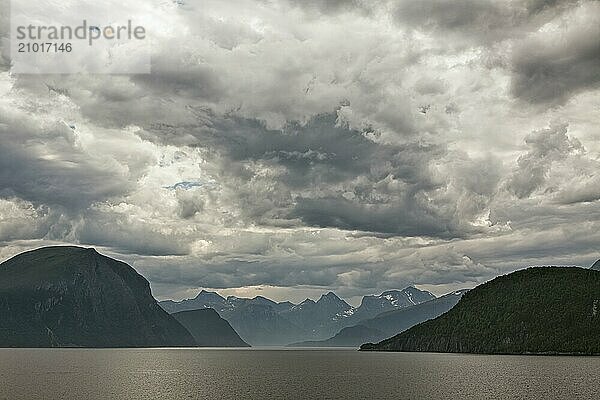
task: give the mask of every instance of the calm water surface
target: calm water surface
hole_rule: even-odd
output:
[[[355,350],[249,349],[129,349],[125,350],[35,349],[0,349],[0,399],[169,399],[450,399],[600,399],[600,358],[590,357],[485,356],[417,353],[362,353]]]

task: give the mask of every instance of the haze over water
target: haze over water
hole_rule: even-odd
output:
[[[0,399],[129,399],[334,399],[524,399],[528,398],[551,399],[585,399],[600,398],[600,384],[596,378],[600,368],[600,357],[498,356],[449,354],[359,352],[353,349],[227,349],[0,349]]]

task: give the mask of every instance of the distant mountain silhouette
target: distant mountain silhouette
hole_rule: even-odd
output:
[[[197,345],[203,347],[249,347],[249,345],[243,341],[227,321],[220,317],[214,309],[208,308],[204,309],[184,311],[172,314],[173,317],[191,333],[195,340]]]
[[[252,345],[284,345],[292,341],[296,341],[301,340],[308,335],[307,331],[303,328],[296,325],[283,317],[271,306],[255,303],[250,301],[238,305],[234,310],[224,313],[223,317],[229,321],[234,328],[246,342]]]
[[[137,347],[168,346],[195,346],[195,341],[186,329],[160,307],[152,296],[148,281],[128,265],[97,253],[94,249],[68,246],[42,248],[20,254],[0,264],[0,347]]]
[[[397,310],[415,305],[435,298],[434,294],[411,287],[400,290],[390,290],[379,295],[365,296],[358,308],[354,308],[331,291],[321,296],[318,301],[307,299],[297,305],[288,301],[279,303],[261,296],[250,299],[231,296],[225,298],[216,293],[203,290],[194,298],[177,302],[170,300],[160,302],[161,306],[170,313],[181,311],[208,308],[214,308],[221,317],[227,320],[241,337],[245,341],[253,345],[283,345],[308,340],[321,340],[331,337],[345,327],[356,325],[385,311]]]
[[[361,345],[361,350],[448,352],[488,353],[509,354],[556,354],[565,353],[588,354],[600,354],[600,271],[573,267],[536,267],[501,276],[466,293],[454,308],[437,318],[417,325],[393,337],[376,344]]]
[[[361,321],[358,325],[344,328],[334,336],[328,339],[321,341],[309,341],[291,344],[292,347],[331,347],[344,346],[357,347],[364,343],[380,341],[403,331],[417,324],[436,317],[446,312],[456,305],[462,296],[468,290],[460,290],[422,303],[407,307],[381,313],[375,317]]]
[[[167,311],[172,312],[209,308],[214,309],[223,318],[230,323],[233,328],[245,342],[254,345],[283,345],[295,340],[300,340],[308,335],[305,330],[279,315],[281,311],[285,310],[294,305],[288,302],[278,303],[261,296],[250,299],[230,296],[226,299],[216,293],[202,290],[195,298],[178,302],[169,300],[158,303]]]
[[[596,261],[591,267],[591,269],[593,269],[600,270],[600,259]]]

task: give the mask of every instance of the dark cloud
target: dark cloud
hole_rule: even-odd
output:
[[[526,0],[523,2],[527,10],[530,15],[535,15],[551,9],[555,9],[557,8],[561,9],[565,9],[570,7],[580,2],[580,0]]]
[[[375,5],[367,1],[361,0],[288,0],[292,5],[300,7],[313,12],[328,14],[353,11],[357,11],[361,13],[368,13]]]
[[[165,297],[194,292],[196,288],[271,287],[284,292],[296,288],[331,290],[350,297],[418,283],[440,289],[469,286],[525,265],[552,262],[588,263],[598,256],[600,193],[597,99],[598,77],[598,2],[559,0],[473,0],[309,1],[279,0],[227,2],[212,1],[161,8],[154,48],[152,75],[9,75],[5,40],[0,61],[0,242],[0,258],[42,244],[75,243],[101,247],[101,251],[133,263]],[[5,36],[7,24],[0,23],[0,36]],[[0,21],[9,19],[0,7]]]
[[[461,234],[455,231],[457,227],[452,225],[453,221],[448,221],[433,208],[428,209],[425,201],[413,193],[409,193],[393,202],[378,204],[362,204],[358,201],[348,200],[342,197],[334,198],[299,198],[291,216],[299,218],[308,225],[322,227],[335,227],[348,230],[357,230],[376,233],[388,233],[407,236],[431,236],[448,237]]]
[[[512,30],[518,23],[521,11],[517,8],[511,8],[502,2],[487,0],[428,0],[414,1],[402,0],[397,2],[394,15],[400,25],[414,28],[419,30],[445,33],[449,32],[471,37],[474,41],[487,41],[512,35]]]
[[[573,25],[568,27],[566,31],[537,36],[518,45],[513,54],[512,65],[512,93],[518,98],[534,104],[553,105],[562,104],[574,95],[583,91],[600,87],[600,42],[598,38],[600,34],[600,16],[595,18],[571,21]],[[596,6],[589,6],[588,12],[600,13],[600,4]]]
[[[291,123],[281,130],[270,130],[258,121],[239,119],[214,119],[211,134],[196,133],[203,146],[210,145],[229,160],[222,173],[242,182],[251,180],[258,189],[256,193],[244,184],[237,187],[238,200],[245,214],[252,218],[259,218],[269,225],[283,219],[299,219],[306,225],[318,227],[331,227],[382,234],[414,236],[462,237],[475,231],[462,218],[470,219],[480,212],[486,201],[477,206],[465,197],[457,204],[459,194],[449,193],[438,203],[431,200],[432,193],[449,190],[450,184],[468,192],[471,197],[489,197],[499,179],[496,173],[479,175],[487,169],[477,165],[476,170],[470,170],[474,162],[467,158],[454,164],[453,168],[463,169],[467,178],[450,182],[433,177],[431,165],[448,156],[445,146],[415,142],[395,145],[377,142],[367,138],[367,134],[339,123],[335,114],[323,114],[313,118],[305,124]],[[262,183],[246,165],[257,162],[276,171],[282,171],[263,184],[269,189],[259,190]],[[188,216],[198,213],[201,202],[186,199],[181,205],[183,213]]]
[[[45,128],[36,127],[26,114],[22,113],[0,121],[0,175],[0,197],[18,197],[36,204],[56,205],[72,211],[84,208],[96,201],[101,201],[110,197],[126,193],[130,186],[126,176],[107,166],[90,160],[90,156],[78,148],[71,128],[62,122],[51,123]]]
[[[324,183],[333,183],[351,179],[363,174],[373,175],[373,179],[380,179],[391,173],[408,181],[415,182],[425,178],[423,168],[427,162],[424,158],[439,156],[444,151],[436,146],[397,146],[377,143],[367,137],[367,132],[351,129],[347,125],[338,123],[338,116],[334,113],[327,113],[312,118],[305,124],[291,122],[281,130],[270,130],[258,121],[235,119],[220,120],[213,123],[214,132],[211,139],[216,147],[228,154],[234,161],[255,160],[264,160],[284,166],[289,173],[281,179],[291,186]]]

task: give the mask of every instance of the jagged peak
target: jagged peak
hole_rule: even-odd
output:
[[[198,294],[196,297],[196,299],[198,299],[204,297],[219,298],[217,299],[225,300],[223,297],[216,292],[209,291],[202,289]]]
[[[329,290],[329,292],[325,294],[320,297],[319,301],[340,303],[347,304],[345,300],[341,298],[333,292]]]
[[[325,294],[321,295],[319,301],[323,299],[336,299],[341,300],[334,292],[330,291]]]

